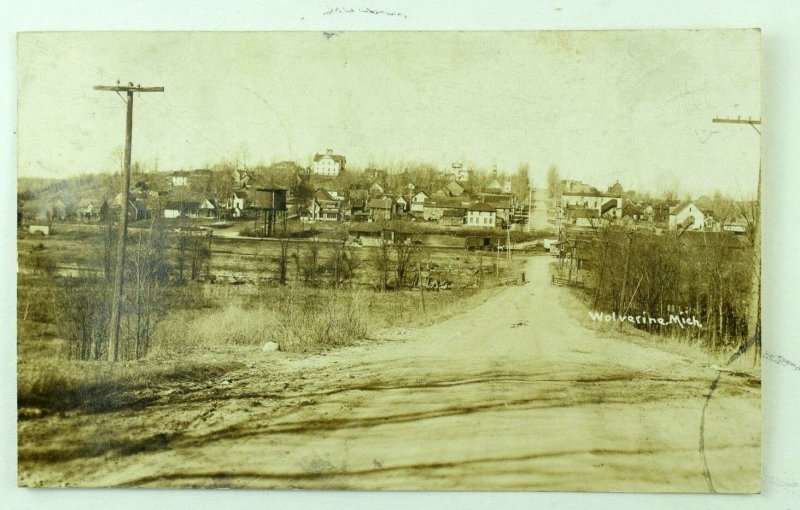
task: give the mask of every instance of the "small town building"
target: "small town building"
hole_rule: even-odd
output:
[[[465,188],[455,180],[451,180],[434,193],[434,196],[439,197],[459,197],[463,195],[465,191]]]
[[[320,188],[315,193],[310,206],[310,216],[312,221],[337,221],[341,219],[340,201],[335,198],[327,191]]]
[[[515,197],[512,195],[498,194],[484,194],[481,198],[484,203],[495,208],[497,216],[498,225],[506,226],[510,222],[515,206]]]
[[[384,186],[379,183],[378,181],[375,181],[370,184],[369,189],[369,195],[372,196],[383,196],[384,194]]]
[[[484,203],[476,203],[468,206],[466,210],[466,220],[465,224],[467,227],[480,228],[494,228],[497,222],[497,213],[495,207]]]
[[[692,201],[685,201],[670,209],[668,224],[668,230],[700,230],[704,228],[705,222],[705,215]]]
[[[409,209],[412,214],[416,214],[420,215],[423,214],[424,206],[425,202],[431,197],[424,191],[420,190],[410,197],[410,205]]]
[[[567,208],[597,209],[599,215],[610,218],[622,218],[623,199],[621,194],[611,193],[604,193],[595,191],[585,192],[568,192],[566,191],[561,194],[560,205],[563,213]]]
[[[388,197],[370,199],[368,207],[371,221],[387,221],[393,219],[394,201]]]
[[[220,205],[216,199],[206,199],[199,205],[198,212],[200,217],[209,218],[220,218],[221,214],[221,209]]]
[[[490,193],[494,193],[498,194],[503,193],[503,187],[499,182],[497,179],[494,179],[488,183],[486,187],[486,191]]]
[[[246,207],[249,205],[248,200],[248,192],[244,190],[238,190],[233,192],[231,203],[231,213],[234,218],[239,218],[244,216]]]
[[[465,168],[463,164],[458,162],[451,163],[450,169],[446,170],[445,173],[448,177],[458,182],[465,182],[469,180],[469,171]]]
[[[188,186],[189,182],[189,176],[188,172],[182,171],[177,171],[172,173],[171,180],[171,185],[174,187],[184,186]]]
[[[408,201],[404,197],[400,196],[395,196],[397,197],[392,197],[394,201],[394,211],[393,216],[399,216],[408,211]]]
[[[346,158],[342,155],[334,154],[331,149],[327,149],[325,154],[315,154],[311,169],[313,173],[317,175],[332,176],[338,176],[341,172],[345,170]]]
[[[102,199],[96,199],[84,198],[79,201],[77,210],[77,214],[80,220],[89,222],[94,221],[99,221],[104,220],[108,212],[108,205],[106,200]]]
[[[200,204],[199,202],[191,202],[171,201],[166,203],[163,214],[163,217],[167,219],[173,219],[183,217],[195,218],[198,217]]]
[[[422,217],[425,221],[440,221],[443,217],[445,212],[449,210],[458,210],[465,211],[470,202],[457,198],[431,198],[424,202]],[[462,216],[466,213],[461,212]]]
[[[461,208],[453,208],[444,210],[441,218],[439,223],[444,226],[463,226],[465,222],[466,209]]]
[[[586,228],[591,227],[598,227],[601,223],[600,210],[595,208],[575,207],[571,207],[564,210],[564,214],[563,218],[566,225],[577,227],[582,227]]]
[[[636,221],[645,220],[645,207],[639,204],[635,204],[628,202],[622,209],[622,218],[630,218]]]

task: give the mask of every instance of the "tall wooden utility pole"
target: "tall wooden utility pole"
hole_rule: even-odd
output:
[[[507,224],[506,227],[507,236],[506,243],[506,255],[507,269],[510,274],[511,252],[510,229],[510,225]]]
[[[754,259],[753,266],[751,300],[747,327],[749,340],[755,348],[755,359],[761,358],[761,305],[760,301],[761,293],[761,227],[760,215],[761,181],[761,166],[759,162],[759,169],[757,195],[758,217],[754,219],[755,234],[753,240]],[[712,123],[737,124],[749,124],[760,136],[761,132],[757,126],[762,124],[760,119],[724,118],[714,117]]]
[[[530,232],[531,230],[532,207],[532,189],[529,184],[528,201],[528,214],[526,226],[526,232]]]
[[[123,181],[121,195],[120,214],[116,251],[115,276],[113,292],[111,299],[111,314],[109,327],[108,361],[117,361],[119,356],[120,311],[123,291],[123,280],[127,234],[127,208],[129,196],[131,165],[132,130],[133,112],[133,92],[164,92],[164,87],[142,87],[129,82],[127,86],[118,85],[112,86],[94,86],[94,90],[117,92],[115,93],[126,92],[127,96],[126,103],[127,107]]]

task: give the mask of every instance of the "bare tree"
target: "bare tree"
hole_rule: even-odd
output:
[[[394,266],[396,278],[396,288],[403,289],[406,285],[406,281],[408,274],[416,264],[416,259],[419,250],[417,245],[412,241],[411,237],[398,237],[394,239],[392,246],[395,257]]]
[[[146,355],[154,337],[156,323],[164,311],[163,298],[170,270],[167,260],[168,231],[152,223],[149,229],[142,229],[133,234],[133,242],[128,245],[127,272],[124,303],[121,312],[122,333],[119,352],[122,359],[136,359]],[[104,268],[102,274],[90,274],[76,278],[63,278],[58,301],[59,323],[63,337],[67,340],[69,357],[85,360],[105,359],[108,348],[108,326],[110,318],[108,268]],[[105,235],[101,234],[98,238],[96,251],[100,252],[100,260],[113,259],[114,243],[108,243]]]
[[[281,285],[286,285],[287,280],[289,253],[289,235],[287,227],[287,223],[285,215],[281,223],[281,227],[278,234],[279,242],[278,269],[278,280]]]
[[[556,166],[553,165],[548,168],[547,178],[549,195],[552,198],[556,198],[560,194],[561,190],[561,178],[558,171]]]
[[[300,260],[300,264],[303,280],[306,285],[316,286],[319,282],[320,272],[320,246],[315,237],[312,241],[306,244],[305,252]]]
[[[97,360],[106,358],[108,339],[108,324],[110,317],[107,295],[109,291],[109,286],[97,278],[87,277],[61,279],[61,286],[57,313],[60,330],[67,343],[67,353],[69,358],[83,360]]]
[[[388,281],[391,264],[391,249],[393,244],[389,231],[385,230],[381,232],[381,238],[378,246],[374,247],[371,254],[371,259],[378,274],[379,284],[381,292],[385,292],[388,286]]]
[[[150,347],[157,322],[163,315],[164,307],[163,288],[167,282],[169,270],[167,259],[167,231],[152,220],[149,228],[140,230],[134,234],[134,238],[128,259],[127,295],[131,297],[126,303],[123,319],[125,335],[121,350],[123,357],[137,359],[146,355]]]

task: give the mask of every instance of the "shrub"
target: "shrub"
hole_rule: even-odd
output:
[[[229,306],[202,313],[195,311],[185,311],[172,313],[158,326],[156,350],[175,353],[190,353],[203,349],[233,345],[260,345],[267,341],[273,339],[276,320],[276,314],[263,308],[247,310],[238,305],[233,304]]]
[[[109,290],[104,281],[94,278],[67,278],[62,280],[63,285],[60,291],[59,300],[61,304],[57,322],[66,341],[69,358],[82,360],[99,359],[105,357],[108,347],[108,334],[110,315]]]
[[[278,321],[276,325],[277,339],[283,350],[307,352],[348,345],[367,336],[369,328],[369,312],[365,292],[347,290],[341,291],[329,290],[303,295],[295,290],[290,290],[286,299],[281,302],[278,311]]]

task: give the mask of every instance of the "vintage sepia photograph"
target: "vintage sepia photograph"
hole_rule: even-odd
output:
[[[761,32],[757,29],[599,31],[23,32],[17,35],[17,484],[22,487],[90,487],[758,493],[761,489]]]

